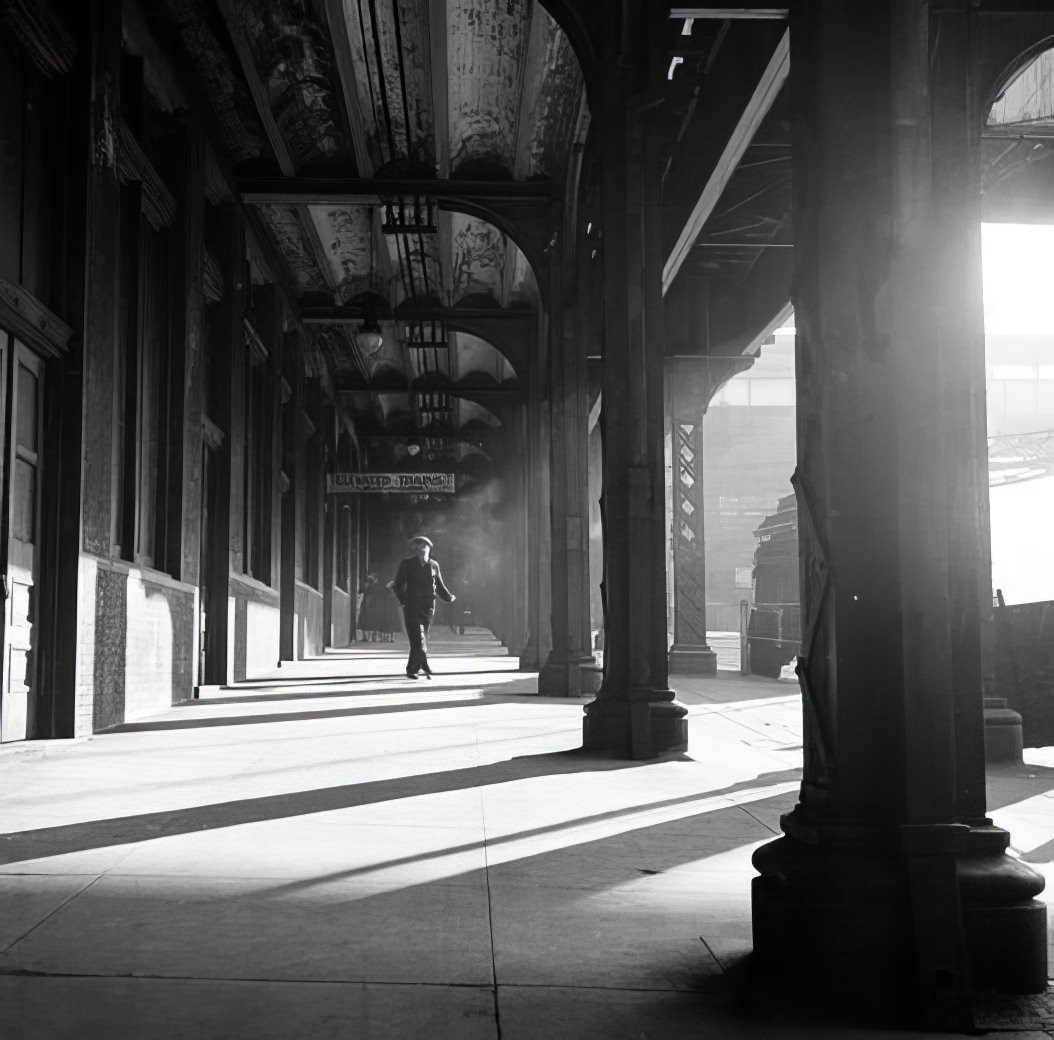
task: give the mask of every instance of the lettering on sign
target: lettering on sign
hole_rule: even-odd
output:
[[[455,473],[332,473],[327,477],[327,491],[332,494],[391,493],[433,494],[455,492]]]

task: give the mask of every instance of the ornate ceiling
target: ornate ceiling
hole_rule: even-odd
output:
[[[461,312],[520,318],[537,314],[539,284],[529,259],[495,214],[502,203],[475,202],[479,186],[523,185],[541,218],[552,221],[585,103],[581,71],[565,34],[536,0],[162,0],[151,14],[156,29],[181,41],[184,62],[196,81],[213,137],[226,149],[222,159],[247,190],[266,182],[268,192],[245,192],[289,295],[303,308],[314,357],[324,359],[338,388],[353,390],[355,421],[385,427],[394,415],[413,412],[413,393],[437,385],[459,397],[459,387],[515,394],[526,384],[523,349],[505,343],[502,322],[491,321],[484,336],[456,328]],[[447,346],[439,359],[408,347],[416,315],[441,322]],[[360,350],[354,334],[364,315],[381,320],[385,344],[371,357]],[[463,423],[469,403],[454,407],[453,427]],[[556,228],[535,228],[547,238]]]

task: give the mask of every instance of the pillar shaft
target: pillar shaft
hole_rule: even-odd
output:
[[[220,303],[215,341],[209,343],[214,355],[215,384],[209,392],[215,403],[214,421],[227,433],[216,455],[216,497],[209,518],[211,550],[206,609],[208,618],[205,680],[210,684],[226,684],[234,679],[234,627],[231,623],[233,612],[229,607],[229,586],[231,573],[241,573],[243,549],[240,532],[242,509],[244,426],[244,304],[245,228],[244,217],[236,207],[226,206],[219,213],[220,262],[224,273],[225,295]]]
[[[987,489],[978,465],[985,416],[976,391],[983,377],[975,149],[979,123],[967,109],[965,5],[943,4],[940,14],[923,0],[865,0],[850,7],[830,0],[794,7],[792,74],[795,123],[795,307],[797,319],[798,467],[803,634],[800,670],[805,714],[805,772],[799,806],[782,821],[785,837],[757,852],[754,897],[755,947],[761,963],[806,964],[813,978],[884,997],[891,988],[916,993],[921,1016],[931,1025],[962,1025],[955,996],[973,985],[1028,989],[1045,975],[1042,908],[1030,899],[1043,885],[1028,869],[1003,855],[1007,836],[984,821],[979,599],[986,552],[978,520]]]
[[[542,387],[540,358],[542,342],[539,351],[530,353],[528,361],[529,394],[523,424],[523,457],[527,538],[526,597],[527,606],[526,643],[520,655],[520,670],[540,672],[551,647],[549,602],[550,573],[549,568],[549,544],[550,528],[548,512],[549,464],[547,405]]]
[[[647,105],[648,57],[639,38],[639,27],[646,24],[655,41],[665,32],[661,10],[633,5],[623,13],[637,32],[613,33],[611,69],[624,68],[607,81],[601,103],[603,166],[602,192],[604,328],[602,425],[604,453],[602,506],[605,546],[605,668],[602,690],[585,711],[584,745],[626,757],[642,758],[687,747],[686,712],[668,688],[665,591],[665,538],[663,464],[663,372],[661,186],[656,120]],[[632,55],[619,51],[625,46],[641,48]]]
[[[667,370],[672,384],[669,395],[673,493],[672,497],[673,605],[673,643],[669,659],[670,671],[675,674],[716,674],[717,659],[707,640],[706,607],[704,504],[703,487],[703,415],[707,402],[708,379],[702,361],[696,374],[683,364]]]
[[[549,322],[550,363],[549,368],[550,432],[551,630],[553,647],[539,677],[539,692],[553,696],[576,696],[592,690],[581,669],[595,664],[591,646],[589,607],[588,502],[588,392],[585,355],[578,332],[581,318],[580,299],[568,300],[565,295],[565,265],[555,260],[552,264]]]
[[[506,601],[506,633],[503,639],[509,656],[522,657],[527,644],[527,614],[526,605],[528,578],[527,573],[528,551],[524,539],[516,538],[513,544],[508,579],[505,583]],[[503,447],[501,456],[517,462],[510,463],[505,482],[509,500],[504,528],[526,530],[526,487],[523,469],[523,434],[520,410],[510,408],[502,413]]]

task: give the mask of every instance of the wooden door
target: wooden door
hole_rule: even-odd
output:
[[[33,735],[36,664],[34,647],[39,559],[40,504],[42,480],[41,464],[44,364],[21,344],[8,342],[2,368],[9,382],[5,428],[7,448],[4,452],[7,549],[3,591],[5,595],[2,701],[0,713],[0,741],[9,742]]]

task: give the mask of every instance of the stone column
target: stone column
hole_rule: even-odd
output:
[[[164,556],[168,571],[188,584],[199,584],[202,504],[202,420],[205,404],[203,348],[204,338],[204,189],[205,173],[204,140],[200,127],[192,119],[171,144],[174,167],[178,170],[175,186],[180,207],[178,225],[173,240],[171,289],[174,302],[170,343],[169,401],[167,501],[172,504],[164,521],[165,537]]]
[[[302,522],[297,505],[298,457],[298,431],[302,372],[300,359],[303,348],[300,331],[285,333],[285,355],[289,392],[281,411],[282,470],[286,478],[286,488],[281,499],[279,567],[280,613],[279,660],[293,662],[296,658],[296,571],[297,523]],[[361,578],[357,573],[352,596],[357,594]],[[356,529],[356,546],[359,541],[361,524]],[[357,505],[361,517],[361,502],[357,501]]]
[[[501,410],[502,432],[501,457],[507,460],[504,483],[506,500],[504,504],[502,529],[509,532],[523,532],[525,528],[526,500],[523,466],[523,444],[520,409],[511,407]],[[526,609],[527,587],[527,550],[522,536],[513,534],[511,565],[507,579],[503,584],[505,596],[503,642],[507,649],[507,656],[522,657],[527,641]]]
[[[669,670],[674,674],[716,675],[718,658],[707,642],[703,478],[703,416],[708,400],[705,358],[691,364],[670,362],[668,368],[673,484],[672,521],[674,642],[669,654]]]
[[[552,649],[539,677],[539,693],[551,696],[575,696],[596,691],[593,671],[582,671],[595,665],[591,647],[589,606],[588,485],[588,389],[585,354],[578,334],[580,322],[579,300],[568,300],[565,287],[566,263],[556,259],[551,262],[550,319],[550,439],[551,623]]]
[[[902,0],[817,1],[792,7],[798,420],[798,491],[803,631],[800,671],[805,717],[804,777],[798,806],[782,820],[783,837],[757,851],[753,894],[755,959],[786,976],[793,972],[870,1008],[915,1007],[927,1026],[957,1029],[970,1025],[964,999],[969,988],[1033,991],[1045,986],[1045,908],[1034,900],[1043,882],[1028,866],[1004,855],[1009,837],[984,817],[979,599],[986,548],[979,519],[987,489],[978,464],[984,431],[977,139],[982,120],[968,105],[968,4]]]
[[[234,651],[235,635],[229,590],[230,575],[242,571],[242,541],[244,418],[244,375],[245,355],[243,322],[245,293],[249,290],[245,283],[246,229],[244,215],[236,206],[223,206],[217,216],[219,261],[223,271],[225,291],[218,308],[215,339],[210,341],[209,349],[214,352],[212,367],[215,383],[211,391],[216,407],[214,419],[226,435],[216,455],[216,499],[209,516],[209,534],[212,550],[208,577],[206,684],[225,684],[234,680]]]
[[[548,406],[543,393],[539,359],[535,351],[528,358],[528,401],[523,422],[524,440],[525,519],[527,534],[526,598],[527,608],[526,643],[520,656],[520,671],[540,671],[552,646],[549,627],[549,534],[548,499],[549,493]]]
[[[597,101],[598,127],[603,153],[602,205],[604,338],[602,427],[604,452],[602,506],[605,543],[605,670],[601,691],[585,711],[584,745],[622,757],[643,758],[687,747],[686,710],[668,689],[665,589],[665,535],[663,469],[663,376],[661,154],[656,114],[648,110],[648,88],[661,80],[666,26],[661,7],[640,1],[624,7],[625,30],[612,18],[605,44],[610,74]]]

